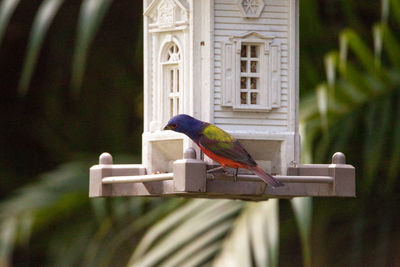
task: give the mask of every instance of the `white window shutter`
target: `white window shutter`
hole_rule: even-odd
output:
[[[233,44],[225,44],[224,46],[224,50],[223,54],[224,58],[224,67],[222,91],[222,106],[228,107],[232,107],[234,103],[235,92],[236,88],[235,83],[235,59],[234,61],[235,54],[233,50]]]
[[[268,87],[269,87],[270,91],[270,97],[271,97],[269,102],[271,107],[274,108],[279,108],[281,104],[281,79],[280,48],[279,44],[272,44],[270,47],[269,63],[270,71],[270,83]]]

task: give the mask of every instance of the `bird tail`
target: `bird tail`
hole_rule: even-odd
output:
[[[275,179],[269,174],[264,171],[263,169],[258,166],[254,166],[250,168],[251,171],[257,175],[266,183],[270,186],[274,188],[282,186],[284,184]]]

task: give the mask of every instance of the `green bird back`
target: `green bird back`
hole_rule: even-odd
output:
[[[221,129],[214,125],[210,124],[204,128],[202,137],[199,140],[199,144],[201,145],[215,154],[237,162],[251,166],[255,166],[256,162],[238,141],[233,136]]]

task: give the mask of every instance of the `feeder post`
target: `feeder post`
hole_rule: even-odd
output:
[[[183,159],[177,160],[173,163],[174,183],[174,190],[177,192],[206,192],[206,164],[204,161],[196,159],[196,152],[194,148],[190,147],[185,150]]]
[[[351,165],[346,164],[346,159],[344,154],[340,152],[336,152],[332,157],[332,164],[329,165],[329,174],[335,178],[334,187],[335,195],[340,196],[355,197],[355,178],[354,180],[355,174],[355,168]]]
[[[89,197],[98,197],[110,195],[112,189],[112,185],[102,185],[102,178],[107,176],[111,176],[112,172],[113,160],[111,154],[107,153],[102,153],[99,158],[99,165],[96,165],[90,168],[90,180],[89,193]]]

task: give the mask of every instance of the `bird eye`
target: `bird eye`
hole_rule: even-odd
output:
[[[178,126],[177,125],[176,123],[172,123],[170,126],[172,126],[170,127],[174,129]]]

